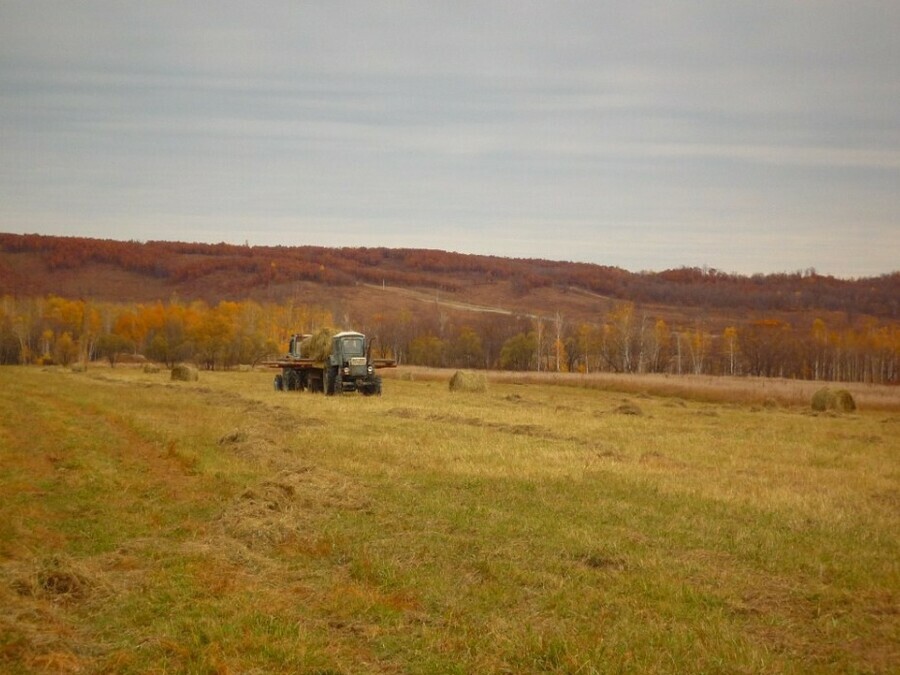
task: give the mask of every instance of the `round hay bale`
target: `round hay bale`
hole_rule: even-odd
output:
[[[450,380],[449,385],[450,392],[467,392],[482,393],[487,391],[487,379],[483,373],[479,373],[463,371],[456,371]]]
[[[811,404],[813,410],[823,412],[829,408],[829,401],[832,395],[831,390],[827,387],[818,390],[813,394]]]
[[[196,368],[183,364],[178,364],[171,370],[171,379],[177,381],[182,381],[191,382],[199,380],[199,374]]]
[[[852,412],[856,410],[856,406],[855,401],[849,391],[841,389],[834,392],[830,402],[831,403],[830,408],[839,412]]]
[[[812,409],[819,412],[833,411],[846,413],[856,411],[856,406],[855,401],[849,391],[842,389],[836,390],[832,390],[828,388],[824,388],[815,392],[812,398]]]
[[[143,365],[143,372],[146,374],[154,374],[159,373],[160,369],[158,365],[148,362]]]

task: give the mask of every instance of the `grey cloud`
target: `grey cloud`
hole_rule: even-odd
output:
[[[900,136],[900,55],[894,34],[900,20],[897,3],[785,2],[474,2],[196,3],[8,2],[0,6],[0,230],[50,229],[97,235],[116,221],[108,236],[154,238],[144,230],[156,222],[177,223],[176,237],[242,241],[250,231],[262,242],[440,246],[446,241],[497,254],[574,257],[639,269],[703,263],[750,273],[767,264],[851,274],[889,272],[898,243]],[[780,232],[808,242],[792,247],[796,266],[766,253],[774,220]],[[860,236],[834,251],[819,244],[846,231],[850,221]],[[740,228],[741,252],[709,231]],[[331,238],[332,224],[340,224],[341,241]]]

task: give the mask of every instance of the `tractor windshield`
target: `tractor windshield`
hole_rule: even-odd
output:
[[[344,356],[360,356],[364,355],[364,339],[361,337],[346,337],[348,338],[343,338],[342,343],[343,352]]]

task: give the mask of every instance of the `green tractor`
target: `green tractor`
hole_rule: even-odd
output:
[[[368,396],[382,394],[382,381],[375,368],[393,367],[397,364],[391,359],[371,359],[371,344],[362,333],[347,331],[336,333],[321,332],[315,335],[295,335],[291,337],[289,353],[284,357],[268,364],[282,371],[275,376],[274,386],[277,390],[323,392],[327,395],[341,394],[350,391],[356,391]]]

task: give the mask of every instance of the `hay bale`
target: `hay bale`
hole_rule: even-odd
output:
[[[145,374],[155,374],[160,372],[160,367],[157,365],[149,362],[144,364],[142,369]]]
[[[855,401],[849,391],[841,389],[834,392],[831,402],[831,408],[839,412],[852,412],[856,410],[856,406]]]
[[[831,397],[831,390],[828,388],[823,388],[818,390],[813,394],[811,404],[812,409],[816,411],[823,412],[828,409],[828,404]]]
[[[333,336],[336,334],[334,330],[327,328],[323,328],[318,331],[302,342],[301,349],[302,356],[305,358],[310,358],[316,361],[324,361],[331,355],[332,341]]]
[[[487,391],[487,380],[484,374],[480,373],[463,371],[457,371],[450,380],[449,385],[450,392],[465,392],[482,393]]]
[[[845,412],[852,412],[856,410],[856,406],[855,401],[849,391],[843,389],[837,390],[832,390],[826,387],[816,391],[813,395],[811,405],[813,410],[820,412],[830,411]]]
[[[177,381],[193,382],[199,380],[199,374],[196,368],[183,364],[178,364],[171,370],[171,379]]]

